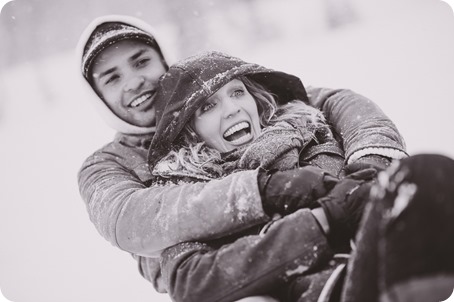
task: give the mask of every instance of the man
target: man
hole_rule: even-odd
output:
[[[155,130],[154,97],[159,78],[167,69],[171,61],[150,26],[134,18],[123,16],[104,16],[93,21],[81,36],[77,50],[83,84],[92,94],[91,100],[107,123],[118,132],[114,140],[91,155],[83,164],[79,174],[79,187],[91,219],[102,236],[116,246],[133,254],[138,261],[141,274],[153,283],[158,292],[166,292],[159,282],[159,267],[156,258],[164,248],[184,241],[213,239],[232,234],[269,220],[266,209],[270,205],[262,204],[257,178],[258,170],[236,173],[224,179],[205,183],[165,186],[154,184],[146,161],[148,148]],[[312,88],[308,90],[310,104],[323,110],[337,133],[342,133],[347,162],[354,171],[363,164],[384,167],[391,159],[406,157],[404,142],[394,125],[374,103],[350,91]],[[208,210],[223,213],[221,221],[200,220],[200,214]],[[283,173],[280,184],[284,187],[289,179],[294,187],[299,185],[292,179],[293,175]],[[217,200],[207,198],[214,189],[219,191]],[[229,184],[228,193],[219,189],[226,188],[225,183]],[[361,124],[355,118],[362,115]],[[193,210],[184,211],[189,205]],[[241,198],[241,205],[237,202]]]

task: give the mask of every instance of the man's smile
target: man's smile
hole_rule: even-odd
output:
[[[132,108],[136,108],[140,106],[143,106],[147,104],[152,102],[153,96],[155,95],[155,91],[151,91],[149,90],[134,98],[133,99],[128,105],[128,107]]]

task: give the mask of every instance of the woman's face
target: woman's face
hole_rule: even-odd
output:
[[[261,131],[258,111],[256,103],[253,97],[240,80],[234,79],[225,85],[209,98],[206,101],[195,113],[193,124],[195,131],[207,145],[221,152],[227,152],[237,148],[254,140],[258,137]]]

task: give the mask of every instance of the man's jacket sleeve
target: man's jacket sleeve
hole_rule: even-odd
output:
[[[95,225],[100,234],[114,245],[131,253],[151,257],[158,256],[162,249],[184,241],[214,239],[244,230],[252,226],[270,220],[263,211],[257,184],[257,171],[246,171],[232,174],[225,178],[207,183],[197,183],[146,187],[135,174],[118,163],[113,155],[103,152],[97,152],[85,161],[78,175],[80,193],[86,204],[90,219]]]
[[[325,115],[327,120],[333,127],[336,133],[342,137],[346,160],[346,164],[352,163],[361,157],[369,155],[379,155],[394,159],[399,159],[407,156],[405,149],[405,143],[401,135],[394,124],[374,102],[350,90],[307,87],[310,105],[322,110]]]

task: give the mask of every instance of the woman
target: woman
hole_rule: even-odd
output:
[[[275,115],[276,105],[271,94],[264,92],[263,86],[275,93],[278,101],[284,102],[297,96],[304,100],[304,88],[300,83],[284,87],[282,81],[276,84],[279,74],[218,53],[213,53],[191,58],[172,69],[162,80],[161,89],[165,98],[170,100],[164,108],[158,108],[157,116],[162,116],[158,125],[157,134],[150,149],[150,159],[155,173],[164,183],[170,181],[202,181],[222,177],[240,169],[291,169],[309,162],[338,175],[342,168],[342,151],[320,113],[299,101],[281,106]],[[304,207],[312,208],[322,205],[323,209],[302,210],[279,221],[264,234],[240,238],[243,234],[203,244],[187,243],[168,249],[163,255],[163,270],[169,286],[168,290],[174,299],[188,301],[229,301],[249,295],[268,293],[286,300],[314,301],[321,293],[322,288],[333,271],[330,281],[338,278],[340,271],[333,262],[333,248],[341,248],[354,233],[369,186],[365,180],[371,179],[372,171],[364,171],[337,183],[336,179],[323,171],[308,167],[305,180],[308,200],[294,200],[287,198],[281,208],[281,214],[287,214]],[[206,66],[207,61],[218,72],[217,76],[201,81],[193,77],[197,65]],[[261,177],[268,185],[265,190],[272,189],[272,184],[279,176],[262,172]],[[334,189],[325,197],[315,203],[315,199],[325,194],[335,185]],[[285,292],[280,292],[279,287],[285,284],[290,284]],[[331,229],[329,245],[324,234]],[[179,92],[174,95],[165,95],[166,91]],[[330,294],[327,286],[322,294]],[[287,251],[296,249],[297,253],[291,253]],[[349,194],[352,189],[357,193]],[[228,242],[232,243],[218,248]]]
[[[154,173],[162,183],[185,181],[205,181],[223,177],[237,170],[262,168],[258,181],[265,184],[261,193],[265,211],[271,216],[275,213],[286,215],[300,208],[319,208],[312,210],[308,209],[285,220],[294,220],[310,229],[300,247],[292,244],[296,253],[274,258],[274,264],[267,265],[280,271],[272,274],[247,266],[259,279],[268,276],[260,283],[275,286],[275,278],[286,279],[281,274],[304,263],[308,270],[313,267],[321,267],[324,273],[320,275],[326,279],[335,267],[326,263],[332,256],[333,252],[329,246],[319,224],[327,231],[329,227],[323,212],[315,201],[335,185],[338,180],[323,170],[304,166],[305,173],[299,175],[298,187],[290,186],[288,192],[273,189],[285,187],[276,183],[282,181],[278,172],[266,173],[272,169],[285,170],[309,164],[321,167],[337,176],[342,169],[344,161],[343,152],[320,112],[301,101],[286,103],[291,100],[307,100],[304,86],[295,77],[274,71],[215,52],[191,58],[171,68],[170,72],[162,79],[157,98],[157,104],[167,104],[165,108],[157,107],[157,115],[160,120],[155,138],[150,148],[150,162],[154,168]],[[333,216],[331,222],[344,221],[343,226],[335,229],[336,249],[344,249],[352,235],[358,218],[348,220]],[[213,115],[222,104],[217,95],[233,96],[226,104],[228,108],[226,125],[209,124],[219,116]],[[205,82],[194,81],[192,71],[209,65],[213,72],[208,75]],[[257,233],[257,228],[221,240],[210,242],[210,248],[216,248],[246,234]],[[190,286],[193,300],[215,300],[214,296],[208,294],[206,288],[217,288],[210,286],[197,286],[203,291],[202,295],[195,295],[196,290]],[[249,241],[252,237],[244,237],[242,241],[234,243],[232,251],[248,249],[256,257]],[[261,242],[270,251],[276,251],[282,248],[270,247],[267,241],[275,242],[273,232],[269,232]],[[343,183],[343,187],[354,188],[364,181],[351,178]],[[302,247],[310,243],[311,252],[318,245],[319,253],[307,260],[301,260],[308,257],[307,248]],[[168,289],[175,299],[189,301],[191,297],[179,294],[177,290]],[[288,228],[280,238],[293,240],[292,228]],[[235,290],[239,297],[257,292]],[[252,276],[243,279],[239,284],[243,285],[256,278]],[[222,280],[223,273],[212,272],[210,276],[216,275]],[[204,137],[209,142],[210,146],[201,143]],[[276,100],[284,104],[278,110]],[[223,295],[223,291],[215,290],[216,295]],[[276,206],[276,199],[281,200],[280,205]],[[309,295],[318,295],[317,289]],[[229,291],[227,300],[233,297]],[[363,177],[369,179],[368,171]],[[206,103],[211,95],[216,96]],[[245,267],[242,262],[236,267]],[[199,269],[202,275],[207,270]],[[233,274],[240,269],[232,269]],[[293,223],[283,224],[290,227]],[[264,86],[275,94],[268,92]],[[212,277],[210,283],[217,279]],[[176,259],[170,256],[165,259]],[[266,127],[262,133],[261,127]]]

